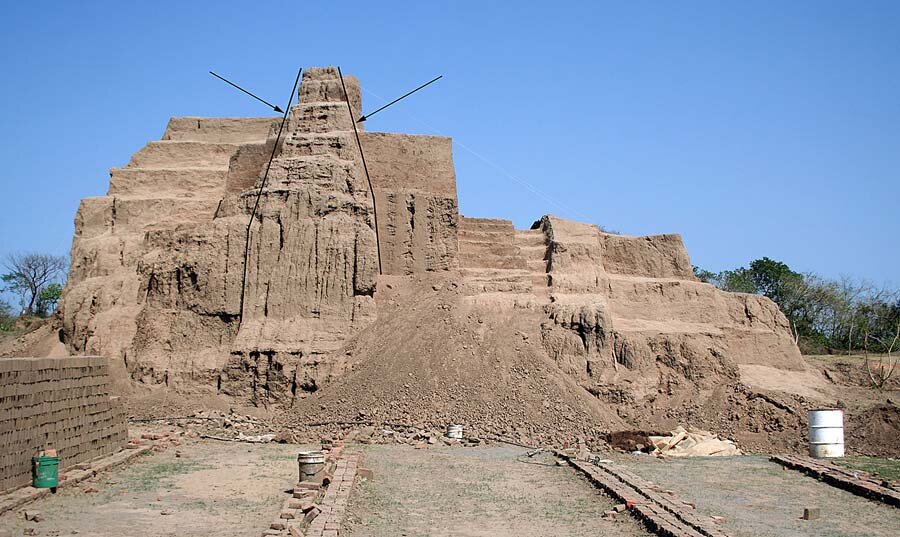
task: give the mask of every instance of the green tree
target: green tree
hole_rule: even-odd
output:
[[[749,275],[748,269],[742,267],[737,269],[722,271],[718,276],[716,282],[717,286],[724,290],[732,292],[756,293],[757,289]]]
[[[702,282],[715,284],[718,274],[694,265],[693,270],[694,276],[698,278]]]
[[[16,317],[13,312],[11,306],[7,302],[0,300],[0,331],[12,331],[14,328]]]
[[[5,285],[3,290],[11,292],[19,296],[25,315],[33,315],[42,290],[50,284],[55,282],[62,276],[67,264],[66,257],[35,253],[28,253],[24,254],[9,254],[4,261],[4,267],[8,272],[1,275],[0,279]]]
[[[41,289],[35,307],[35,313],[41,317],[47,317],[55,311],[62,293],[62,285],[54,282],[47,285]]]
[[[804,276],[790,269],[786,263],[773,260],[767,257],[752,261],[745,277],[751,282],[755,292],[771,299],[777,303],[780,303],[799,291],[803,285]]]
[[[837,349],[849,352],[863,349],[864,339],[868,334],[868,351],[885,352],[891,345],[883,343],[892,340],[900,323],[900,292],[884,288],[879,289],[870,284],[845,277],[838,280],[825,279],[811,273],[806,274],[795,272],[785,263],[764,257],[752,262],[746,267],[714,273],[695,267],[694,272],[698,278],[727,291],[753,293],[763,295],[773,300],[789,320],[803,352],[831,352]]]

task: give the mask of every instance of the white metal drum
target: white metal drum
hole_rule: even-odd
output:
[[[820,458],[844,457],[843,411],[838,409],[815,409],[808,412],[809,433],[809,453],[811,457]]]

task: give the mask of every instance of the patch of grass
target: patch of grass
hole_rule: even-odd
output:
[[[132,466],[121,478],[120,486],[134,492],[148,492],[162,489],[169,490],[174,489],[174,484],[168,482],[167,478],[200,470],[213,468],[212,466],[191,460],[184,460],[180,461],[162,461],[150,464]]]
[[[853,469],[861,470],[876,476],[889,481],[900,481],[900,460],[882,458],[858,456],[833,459],[834,463]]]
[[[260,462],[274,462],[296,460],[297,452],[304,450],[302,449],[292,450],[290,451],[279,445],[262,445],[256,449],[262,454],[258,457]]]

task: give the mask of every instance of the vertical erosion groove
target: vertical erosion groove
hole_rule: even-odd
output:
[[[245,292],[248,261],[250,242],[250,235],[251,227],[257,211],[262,193],[265,187],[272,162],[276,153],[281,136],[288,116],[290,112],[294,94],[297,89],[302,71],[300,67],[296,76],[294,84],[289,97],[288,103],[284,111],[283,116],[273,148],[257,193],[256,200],[249,219],[246,230],[245,249],[243,263],[243,272],[241,289],[239,315],[242,321],[245,302]]]
[[[372,199],[374,228],[376,239],[376,246],[378,262],[379,274],[382,275],[382,265],[378,227],[378,222],[376,202],[374,190],[370,177],[357,129],[356,122],[353,116],[352,108],[349,99],[340,67],[338,67],[339,76],[348,110],[348,113],[355,137],[369,188]]]

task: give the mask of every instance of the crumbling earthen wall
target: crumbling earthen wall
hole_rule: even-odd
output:
[[[291,110],[277,149],[275,145],[280,120],[269,118],[172,118],[161,141],[152,142],[135,154],[126,167],[112,170],[108,196],[84,199],[77,215],[70,276],[61,306],[66,342],[71,352],[109,355],[120,379],[129,378],[139,386],[164,385],[178,390],[216,392],[263,404],[312,392],[343,367],[344,358],[336,352],[347,337],[375,320],[374,295],[378,270],[374,201],[379,201],[383,272],[395,275],[456,268],[456,187],[448,138],[360,133],[375,190],[373,201],[353,130],[353,120],[361,114],[360,88],[354,77],[344,76],[351,112],[336,68],[305,69],[297,103]],[[275,154],[264,189],[258,190],[274,147]]]
[[[547,216],[538,225],[549,238],[548,261],[554,301],[547,309],[553,322],[544,325],[543,336],[546,351],[590,390],[619,399],[639,400],[661,391],[670,395],[683,390],[710,390],[721,384],[723,378],[738,379],[741,364],[761,364],[794,371],[803,368],[799,351],[791,336],[787,320],[771,300],[757,295],[725,292],[694,278],[688,255],[678,235],[631,237],[602,233],[594,226]]]
[[[361,140],[374,188],[378,218],[379,245],[381,250],[382,273],[396,275],[433,271],[457,269],[457,228],[458,210],[455,173],[452,158],[452,146],[450,138],[382,133],[362,133]]]
[[[117,398],[109,396],[110,386],[109,366],[106,359],[101,357],[78,356],[62,358],[12,358],[0,359],[0,491],[31,483],[31,460],[41,449],[57,448],[61,468],[93,459],[119,450],[128,439],[124,411]]]

